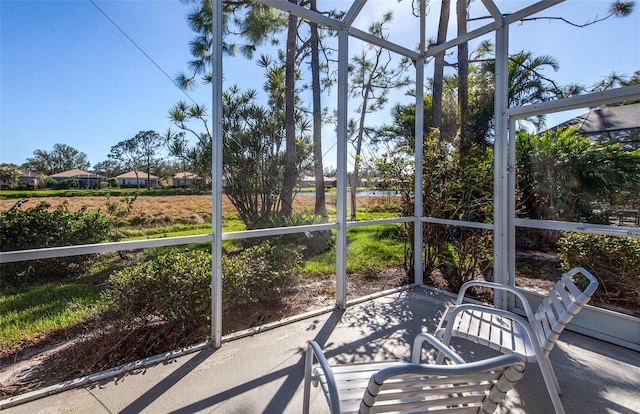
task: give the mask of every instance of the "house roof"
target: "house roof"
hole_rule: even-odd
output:
[[[123,174],[118,175],[116,178],[123,179],[137,179],[135,178],[145,179],[147,178],[147,174],[146,172],[138,171],[130,171]],[[150,174],[149,178],[156,180],[160,178],[152,174]]]
[[[24,172],[20,170],[16,169],[16,171],[20,173],[21,178],[38,178],[39,176],[40,175],[31,171]]]
[[[92,173],[79,169],[73,169],[50,175],[53,178],[95,178],[106,179],[107,177],[97,174]]]
[[[186,172],[181,172],[177,173],[172,177],[175,179],[190,179],[199,178],[197,175],[191,172],[185,171]]]
[[[302,181],[315,181],[315,176],[304,176],[299,179]],[[335,177],[329,177],[323,176],[324,181],[334,181],[338,179]]]
[[[20,178],[38,178],[39,176],[38,174],[31,171],[24,172],[23,170],[17,168],[7,167],[0,167],[0,169],[4,169],[13,170],[18,174],[19,174]]]
[[[586,135],[596,135],[606,133],[640,128],[640,103],[626,105],[598,108],[592,109],[589,111],[558,125],[553,129],[568,127],[577,127],[579,133]]]

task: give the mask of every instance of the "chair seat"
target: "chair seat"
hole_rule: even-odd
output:
[[[452,331],[452,336],[460,337],[491,348],[502,353],[510,353],[518,355],[528,362],[536,362],[536,355],[532,346],[532,342],[522,324],[512,318],[507,318],[491,313],[492,308],[487,308],[485,312],[484,306],[477,306],[472,309],[466,309],[457,315]],[[436,337],[441,338],[445,330],[441,327],[436,333]]]
[[[397,362],[374,362],[368,363],[331,366],[338,390],[340,403],[343,413],[357,413],[359,409],[361,400],[367,387],[370,377],[381,369],[397,364]],[[325,395],[329,395],[326,376],[320,367],[314,368],[314,375],[318,379],[320,387]]]
[[[305,376],[303,396],[303,414],[309,414],[311,385],[320,385],[332,414],[347,413],[360,413],[365,414],[387,412],[399,413],[438,412],[446,411],[460,413],[493,413],[509,391],[524,374],[524,362],[518,355],[502,355],[484,360],[467,363],[450,348],[429,333],[419,333],[414,340],[411,355],[411,362],[391,361],[330,366],[318,343],[312,341],[308,344],[305,360]],[[449,363],[442,364],[422,364],[423,348],[427,343]]]

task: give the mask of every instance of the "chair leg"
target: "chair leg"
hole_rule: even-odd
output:
[[[554,407],[556,414],[564,414],[565,412],[560,399],[559,395],[559,391],[556,385],[557,381],[549,360],[544,357],[540,357],[542,358],[538,358],[538,364],[540,368],[545,384]]]
[[[557,377],[554,370],[550,360],[547,355],[545,358],[549,368],[549,370],[553,379],[555,387],[557,391],[558,395],[562,396],[562,392],[558,382]]]
[[[310,396],[310,390],[312,377],[313,354],[310,347],[306,351],[305,366],[304,377],[303,400],[303,414],[309,414]]]

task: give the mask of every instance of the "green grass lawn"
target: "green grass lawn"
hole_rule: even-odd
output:
[[[0,352],[4,353],[12,348],[20,342],[32,342],[44,336],[70,328],[97,314],[98,310],[97,304],[102,288],[90,281],[63,281],[46,283],[31,287],[9,289],[0,295]]]

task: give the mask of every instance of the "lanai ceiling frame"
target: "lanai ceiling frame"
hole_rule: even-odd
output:
[[[355,20],[366,4],[368,0],[355,0],[342,19],[332,18],[285,0],[255,0],[261,3],[335,30],[338,34],[337,130],[337,180],[336,257],[336,305],[343,310],[346,306],[346,231],[351,224],[347,222],[347,144],[349,36],[386,49],[412,60],[415,68],[416,96],[416,136],[423,136],[424,65],[427,59],[458,45],[495,31],[496,52],[495,95],[495,110],[496,127],[494,175],[494,225],[487,228],[494,230],[494,273],[496,281],[507,284],[512,278],[508,256],[515,232],[513,221],[515,210],[510,202],[509,169],[509,127],[506,112],[508,108],[508,74],[507,70],[509,25],[564,1],[560,0],[541,0],[513,13],[503,14],[493,0],[481,0],[493,18],[492,22],[439,45],[426,48],[426,0],[419,0],[420,22],[418,52],[372,35],[352,26]],[[213,1],[213,16],[214,29],[213,40],[213,85],[212,89],[214,138],[212,153],[213,177],[222,177],[222,94],[223,76],[222,1]],[[222,180],[213,180],[212,229],[213,242],[212,253],[212,338],[214,346],[221,346],[222,319],[221,270],[222,244]],[[414,216],[410,220],[416,223],[439,220],[422,216],[422,167],[423,139],[415,139],[415,149]],[[416,254],[414,259],[415,281],[418,285],[423,283],[421,254]],[[422,246],[422,226],[415,225],[414,246]],[[506,299],[497,297],[496,306],[507,307]]]

